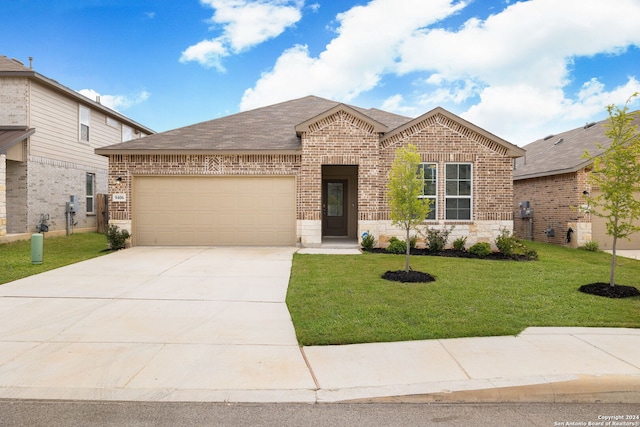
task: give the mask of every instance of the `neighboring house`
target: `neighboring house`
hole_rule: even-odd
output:
[[[402,236],[402,231],[392,226],[386,198],[386,184],[396,149],[409,144],[417,146],[422,156],[426,198],[434,201],[433,217],[426,223],[434,227],[455,226],[454,236],[468,236],[468,245],[480,241],[493,242],[502,228],[513,229],[512,167],[514,158],[524,155],[523,150],[440,108],[413,119],[374,109],[363,109],[312,96],[301,98],[149,136],[142,141],[131,141],[99,149],[95,152],[109,157],[110,222],[131,231],[134,245],[285,245],[320,246],[326,237],[342,238],[355,244],[363,232],[369,231],[384,243],[392,235]]]
[[[0,242],[29,237],[43,221],[47,226],[50,234],[63,234],[69,231],[96,231],[97,213],[96,194],[107,193],[108,160],[94,153],[96,148],[151,134],[151,130],[104,106],[26,67],[19,61],[0,55]],[[66,207],[75,195],[75,206]]]
[[[567,244],[574,247],[583,245],[586,241],[596,241],[601,249],[611,249],[612,237],[606,234],[605,219],[591,214],[588,210],[583,194],[587,192],[591,195],[596,195],[598,190],[590,185],[588,178],[592,163],[583,157],[586,149],[592,155],[601,154],[598,144],[605,148],[610,146],[611,141],[606,135],[607,119],[596,123],[589,123],[583,127],[567,131],[557,135],[550,135],[525,146],[526,156],[517,160],[514,172],[514,228],[516,235],[522,238],[559,244]],[[618,239],[617,249],[640,249],[640,234],[631,235],[631,240]],[[520,204],[528,201],[530,215],[526,215],[526,206],[521,210]],[[640,124],[640,118],[636,118],[635,124]]]

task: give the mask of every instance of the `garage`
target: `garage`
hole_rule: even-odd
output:
[[[133,180],[132,211],[132,232],[133,244],[139,246],[174,246],[239,245],[248,246],[291,245],[296,244],[296,215],[295,178],[290,176],[179,176],[135,176]]]
[[[600,250],[612,250],[613,239],[612,236],[606,234],[606,223],[607,219],[595,215],[591,215],[592,225],[592,240],[598,242]],[[616,248],[620,250],[636,250],[640,249],[640,233],[635,233],[629,236],[630,240],[625,238],[621,239],[618,239]],[[598,196],[599,192],[594,190],[594,196]],[[640,198],[640,194],[636,194],[636,198]],[[640,226],[640,221],[636,224]]]

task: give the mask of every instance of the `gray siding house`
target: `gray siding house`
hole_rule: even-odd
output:
[[[38,73],[17,60],[0,55],[0,242],[27,238],[43,223],[47,225],[50,234],[65,234],[69,226],[75,231],[95,231],[97,222],[96,194],[107,193],[108,160],[94,153],[97,148],[152,134],[152,130]],[[74,212],[68,213],[67,202],[71,202],[71,196],[75,196]]]

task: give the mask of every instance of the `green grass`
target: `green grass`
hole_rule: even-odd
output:
[[[0,244],[0,284],[5,283],[25,277],[106,254],[107,242],[105,235],[96,233],[79,233],[63,237],[45,237],[43,244],[43,264],[31,264],[31,240],[21,241],[4,244]]]
[[[287,297],[287,301],[300,345],[322,345],[484,336],[516,335],[526,328],[534,326],[640,327],[640,298],[612,299],[588,295],[578,291],[579,286],[599,281],[608,282],[611,256],[603,252],[591,252],[528,241],[527,246],[538,251],[540,260],[524,262],[411,256],[411,268],[437,276],[435,282],[423,284],[403,284],[387,281],[379,277],[387,270],[404,269],[404,256],[366,253],[362,255],[295,255]],[[640,261],[618,257],[615,283],[640,287]]]

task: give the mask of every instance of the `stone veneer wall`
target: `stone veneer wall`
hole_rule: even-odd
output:
[[[566,244],[567,231],[571,227],[574,231],[570,245],[574,247],[581,245],[591,239],[591,216],[577,208],[585,203],[582,197],[583,191],[591,191],[591,186],[587,183],[588,172],[583,169],[577,172],[528,179],[516,180],[514,184],[514,232],[518,237],[531,240],[530,223],[529,219],[521,219],[520,214],[519,203],[528,200],[533,211],[533,240],[548,242],[556,244]],[[549,228],[554,228],[555,237],[549,237],[543,232]]]

